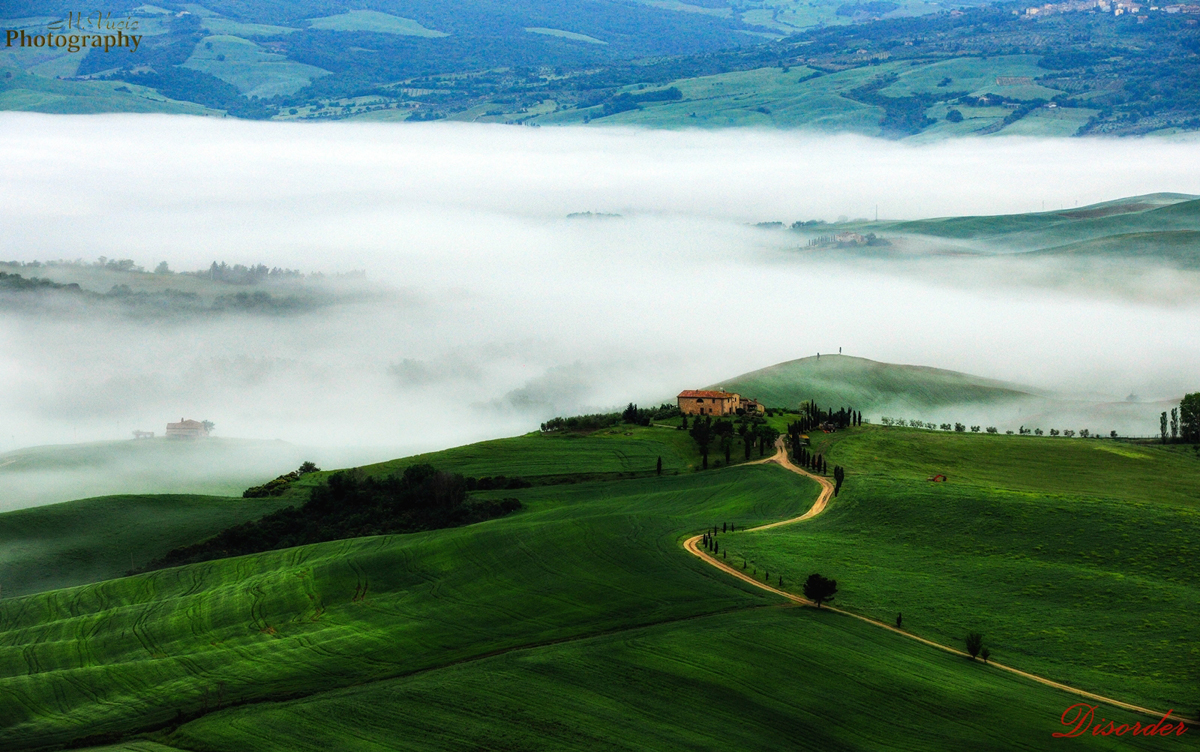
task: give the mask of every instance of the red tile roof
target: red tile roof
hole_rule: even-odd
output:
[[[683,390],[678,396],[678,398],[731,398],[735,395],[726,392],[705,390]]]

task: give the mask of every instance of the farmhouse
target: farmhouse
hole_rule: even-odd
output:
[[[209,427],[207,423],[188,419],[188,420],[181,418],[179,422],[175,423],[168,423],[166,427],[166,437],[177,439],[195,439],[209,437]]]
[[[738,413],[753,413],[760,414],[766,411],[764,407],[755,400],[744,398],[737,394],[722,391],[706,390],[685,390],[677,396],[678,405],[681,412],[686,415],[728,415]]]

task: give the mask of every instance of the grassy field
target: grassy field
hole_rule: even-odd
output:
[[[879,90],[884,97],[906,97],[924,93],[964,92],[975,97],[991,94],[1025,100],[1052,99],[1063,92],[1026,82],[1044,74],[1035,55],[1009,55],[985,58],[969,57],[913,64],[889,62],[821,75],[806,67],[771,67],[674,80],[668,84],[681,90],[682,100],[645,104],[643,108],[602,117],[601,107],[557,111],[532,118],[536,123],[549,124],[581,123],[589,119],[593,125],[634,125],[658,128],[703,128],[748,126],[774,128],[797,128],[879,135],[883,109],[854,100],[851,91],[882,76],[894,75],[896,80]],[[975,107],[955,106],[965,118],[956,124],[944,119],[951,106],[943,103],[930,106],[925,114],[938,122],[909,138],[919,142],[974,135],[979,131],[1013,135],[1042,136],[1072,136],[1096,111],[1062,108],[1036,111],[1010,125],[999,127],[1012,110],[1001,106]],[[836,6],[826,8],[831,17]]]
[[[1132,260],[1152,260],[1166,262],[1184,269],[1200,269],[1200,230],[1177,230],[1175,231],[1132,233],[1087,240],[1029,253],[1032,255],[1058,257]]]
[[[1185,194],[1162,193],[1130,197],[1069,210],[1009,215],[961,217],[869,224],[876,232],[893,234],[898,233],[957,239],[986,241],[997,251],[1031,251],[1048,249],[1091,240],[1146,233],[1166,233],[1178,231],[1200,231],[1200,200]]]
[[[159,113],[222,116],[224,112],[210,109],[194,103],[171,100],[151,89],[117,81],[65,81],[27,73],[17,64],[15,56],[5,57],[5,53],[0,53],[0,111],[25,111],[61,114],[91,114],[113,112]]]
[[[662,459],[664,475],[692,471],[700,465],[700,457],[694,442],[686,432],[659,427],[646,428],[622,425],[588,434],[562,433],[543,434],[537,432],[520,436],[495,440],[364,466],[363,471],[371,475],[386,475],[401,471],[410,464],[425,462],[443,469],[474,477],[505,475],[509,477],[517,476],[540,483],[584,479],[610,479],[655,474],[658,457]],[[306,476],[302,485],[321,483],[325,473]]]
[[[951,371],[926,367],[881,363],[862,358],[833,354],[821,354],[778,364],[723,381],[717,387],[752,397],[767,405],[794,408],[811,398],[824,408],[849,406],[862,411],[875,410],[897,404],[914,409],[933,408],[966,403],[986,405],[1029,397],[1029,393],[1020,386]]]
[[[679,537],[717,521],[751,524],[796,514],[813,502],[816,484],[776,468],[757,466],[665,477],[525,489],[517,493],[527,508],[516,514],[483,524],[419,534],[355,539],[202,564],[0,602],[0,691],[14,700],[0,707],[0,743],[7,749],[65,742],[93,733],[143,727],[222,703],[283,698],[425,670],[507,649],[725,611],[770,602],[774,598],[731,583],[680,551]]]
[[[889,622],[902,612],[906,630],[958,647],[969,630],[983,632],[997,660],[1077,686],[1130,701],[1191,712],[1200,705],[1196,676],[1200,674],[1200,498],[1200,460],[1186,453],[1103,441],[932,433],[913,430],[867,428],[818,439],[815,449],[849,470],[846,485],[827,513],[803,525],[725,537],[731,555],[797,583],[814,571],[839,580],[838,606]],[[933,485],[923,478],[944,472],[950,481]]]
[[[310,84],[313,80],[330,73],[321,68],[296,62],[282,55],[268,52],[254,42],[237,36],[217,35],[204,38],[198,43],[183,66],[208,73],[233,85],[244,95],[264,98],[290,94]]]
[[[415,20],[370,10],[353,10],[340,14],[311,19],[309,24],[311,28],[336,31],[363,31],[432,38],[449,36],[445,33],[425,27]]]
[[[1051,740],[1062,710],[1075,702],[1069,696],[929,648],[846,617],[810,609],[766,607],[514,652],[395,680],[323,694],[295,702],[258,705],[217,713],[184,726],[164,741],[180,748],[214,751],[519,749],[524,750],[905,750],[1043,750],[1078,740]],[[1144,739],[1095,739],[1079,740],[1088,749],[1196,749],[1196,738]],[[1119,711],[1105,716],[1141,721]]]
[[[255,519],[287,504],[277,499],[249,499],[186,495],[122,495],[81,500],[0,514],[0,585],[6,598],[122,577],[132,567],[141,566],[174,548],[202,540],[231,525]]]
[[[608,44],[605,41],[586,35],[559,29],[539,27],[526,27],[525,31],[531,33],[553,36],[566,39],[594,44]]]
[[[796,516],[814,501],[816,483],[771,465],[695,472],[695,446],[683,431],[624,426],[583,436],[529,434],[366,467],[369,474],[391,473],[420,460],[470,475],[519,475],[536,482],[532,488],[488,492],[522,499],[523,510],[491,522],[425,533],[359,538],[194,565],[0,601],[0,694],[0,748],[86,743],[98,733],[147,734],[107,750],[503,749],[1044,749],[1071,697],[836,614],[781,606],[777,598],[723,575],[680,550],[681,539],[715,522],[746,526]],[[910,631],[956,646],[969,629],[983,632],[997,660],[1121,699],[1190,714],[1200,702],[1193,683],[1200,667],[1200,589],[1197,585],[1200,461],[1192,450],[1101,441],[943,433],[871,427],[813,436],[814,448],[850,470],[846,486],[824,516],[762,533],[721,535],[722,546],[796,585],[813,570],[839,579],[841,607],[891,621],[900,610]],[[115,568],[134,546],[164,546],[252,512],[241,500],[130,498],[89,500],[0,517],[8,534],[0,550],[46,538],[42,554],[15,553],[32,582],[41,567],[86,572],[88,560]],[[1089,749],[1143,748],[1125,738],[1090,740]],[[1171,741],[1172,748],[1196,749],[1195,734]],[[936,471],[951,477],[944,485],[923,480]],[[1145,720],[1114,710],[1106,718]],[[665,475],[651,474],[660,455]]]

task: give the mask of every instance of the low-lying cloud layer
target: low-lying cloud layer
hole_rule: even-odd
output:
[[[149,268],[164,260],[174,269],[206,268],[214,259],[333,273],[365,268],[372,293],[354,301],[287,316],[228,315],[167,322],[129,318],[0,315],[0,452],[31,444],[126,438],[135,427],[154,431],[180,416],[213,420],[220,435],[285,440],[305,445],[427,449],[533,429],[550,415],[660,399],[778,361],[835,350],[883,361],[931,365],[1117,401],[1134,391],[1149,401],[1197,390],[1195,283],[1186,275],[1158,271],[1170,295],[1157,297],[1158,277],[1126,294],[1122,274],[1074,285],[1070,268],[1051,284],[1034,267],[970,262],[847,262],[798,253],[795,235],[749,228],[748,222],[861,216],[906,217],[1036,211],[1159,191],[1200,193],[1200,152],[1194,146],[1144,141],[971,140],[920,147],[866,139],[767,132],[664,132],[457,125],[294,125],[148,116],[57,117],[0,113],[0,260],[130,258]],[[566,217],[588,211],[623,215],[618,219]],[[1155,430],[1155,412],[1140,432]]]

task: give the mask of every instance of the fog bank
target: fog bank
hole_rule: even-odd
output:
[[[1111,283],[1045,284],[1039,268],[865,261],[798,253],[796,236],[746,226],[754,221],[869,216],[904,218],[1049,209],[1157,191],[1200,193],[1200,152],[1194,145],[1133,141],[979,139],[918,146],[866,139],[771,132],[681,132],[425,124],[280,124],[150,116],[63,117],[4,113],[0,115],[0,260],[130,258],[149,268],[164,260],[175,270],[206,268],[213,260],[335,273],[362,268],[381,294],[288,316],[231,315],[166,322],[108,316],[48,317],[0,313],[0,452],[37,444],[121,439],[183,417],[213,420],[219,436],[276,439],[309,446],[435,448],[535,429],[547,416],[657,400],[783,360],[836,350],[881,361],[937,366],[1117,402],[1133,391],[1146,400],[1170,399],[1200,387],[1195,282],[1186,275],[1156,271],[1172,293],[1164,303],[1157,276],[1123,294],[1119,272]],[[1152,433],[1157,419],[1147,411],[1145,425],[1093,426],[1093,430]],[[566,218],[576,212],[621,214],[621,218]]]

